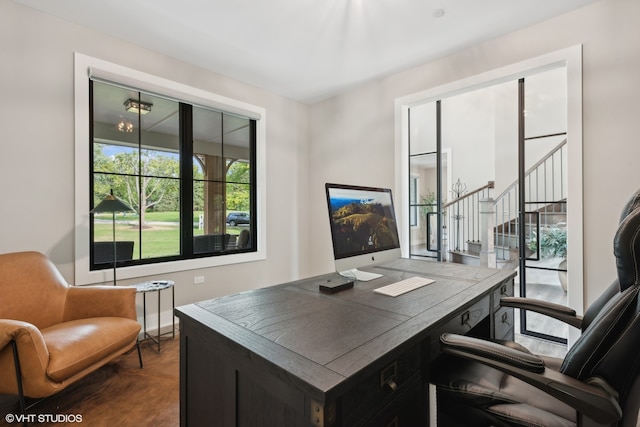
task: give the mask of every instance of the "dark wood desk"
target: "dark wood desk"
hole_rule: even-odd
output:
[[[499,297],[513,294],[513,271],[485,269],[455,264],[410,260],[401,260],[368,270],[385,274],[382,278],[356,284],[354,288],[334,294],[319,293],[318,285],[332,276],[327,275],[237,294],[176,308],[175,313],[180,319],[180,414],[182,426],[289,426],[428,425],[428,390],[429,364],[439,353],[439,337],[443,332],[468,333],[489,338],[513,338],[513,309],[499,307]],[[372,289],[415,275],[422,275],[436,280],[433,284],[394,298],[372,293]]]

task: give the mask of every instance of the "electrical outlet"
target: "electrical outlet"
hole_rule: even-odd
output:
[[[205,277],[203,276],[195,276],[193,280],[193,283],[196,284],[201,284],[205,282]]]

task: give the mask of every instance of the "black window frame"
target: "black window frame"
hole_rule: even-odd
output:
[[[150,258],[142,258],[142,249],[138,247],[139,257],[125,261],[119,260],[115,263],[118,267],[164,263],[210,257],[221,257],[258,251],[258,225],[257,194],[258,190],[257,173],[257,119],[200,105],[177,99],[171,99],[179,104],[179,131],[178,135],[179,143],[180,184],[179,188],[180,224],[180,254],[174,255]],[[208,109],[221,113],[221,117],[227,115],[241,117],[249,121],[249,176],[249,202],[251,239],[248,247],[225,251],[194,252],[193,235],[193,185],[194,181],[193,174],[193,107]],[[93,209],[94,193],[94,152],[93,148],[94,140],[94,93],[93,88],[94,80],[89,78],[89,195],[90,205],[89,210]],[[114,263],[94,263],[94,222],[92,214],[89,223],[89,271],[97,271],[113,268]],[[142,93],[157,96],[163,96],[115,82],[106,82],[99,79],[99,83],[122,87]],[[141,235],[138,241],[142,242]],[[139,223],[139,233],[141,228]]]

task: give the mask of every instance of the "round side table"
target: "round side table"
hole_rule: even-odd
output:
[[[172,338],[175,338],[175,318],[173,314],[173,310],[175,307],[175,301],[174,282],[169,280],[161,280],[157,281],[149,281],[133,285],[138,293],[143,293],[143,339],[150,339],[156,343],[158,347],[158,352],[160,352],[160,336],[169,333],[161,334],[160,325],[161,290],[162,291],[171,287],[172,295],[172,331],[171,329]],[[147,333],[146,316],[146,294],[151,292],[157,292],[157,333],[155,337]]]

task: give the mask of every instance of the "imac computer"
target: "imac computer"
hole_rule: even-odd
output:
[[[389,189],[335,184],[325,183],[331,232],[336,270],[343,276],[347,278],[367,281],[382,275],[361,271],[357,268],[388,261],[399,259],[401,254],[391,190]]]

